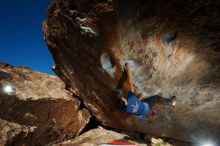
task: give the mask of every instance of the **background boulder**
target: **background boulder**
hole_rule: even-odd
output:
[[[78,99],[71,93],[65,90],[63,82],[57,77],[41,73],[24,68],[16,68],[2,62],[0,65],[0,129],[0,145],[42,145],[61,141],[78,136],[90,120],[91,115],[87,109],[83,107]]]

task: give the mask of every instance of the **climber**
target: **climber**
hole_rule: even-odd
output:
[[[134,85],[132,77],[131,68],[131,66],[129,62],[125,63],[124,71],[121,78],[120,79],[115,91],[116,95],[118,98],[116,105],[118,108],[122,109],[127,113],[136,115],[139,120],[142,121],[146,118],[146,117],[151,116],[156,114],[156,110],[152,107],[157,103],[158,103],[170,106],[173,104],[176,98],[174,95],[171,99],[168,99],[157,96],[154,96],[144,99],[144,94],[140,94],[139,98],[135,95],[134,90]],[[121,92],[122,84],[126,81],[128,82],[127,91],[128,89],[127,98],[124,98],[121,94]]]

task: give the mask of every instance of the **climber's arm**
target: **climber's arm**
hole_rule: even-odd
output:
[[[145,96],[145,95],[146,94],[142,93],[138,96],[139,100],[143,100]]]
[[[131,70],[131,67],[129,63],[127,63],[125,64],[125,68],[127,71],[127,77],[128,83],[128,87],[130,91],[134,92],[134,85],[133,78]]]
[[[123,71],[121,76],[116,87],[116,89],[121,90],[122,89],[123,85],[127,78],[127,74],[126,71]]]

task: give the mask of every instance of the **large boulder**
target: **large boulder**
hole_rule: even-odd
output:
[[[70,91],[79,96],[87,107],[97,119],[107,126],[172,138],[194,142],[205,137],[216,139],[220,139],[219,135],[220,123],[220,113],[219,109],[220,105],[220,54],[219,49],[220,45],[219,41],[220,35],[220,13],[219,9],[220,5],[219,1],[205,0],[172,0],[168,1],[160,0],[149,1],[143,0],[127,0],[121,1],[113,0],[62,0],[53,0],[48,11],[48,17],[43,26],[45,35],[45,39],[52,54],[56,65],[54,69],[58,76],[63,80]],[[159,113],[157,116],[151,117],[142,122],[138,121],[135,117],[126,115],[123,111],[116,109],[115,104],[116,98],[113,92],[123,71],[122,65],[128,60],[132,63],[135,88],[137,93],[145,92],[146,97],[158,94],[165,97],[169,97],[173,95],[177,95],[177,103],[175,108],[157,107]]]
[[[16,68],[4,63],[0,63],[0,132],[0,145],[44,145],[50,143],[55,143],[72,138],[80,134],[89,121],[91,116],[89,112],[72,93],[66,90],[63,82],[57,77],[33,71],[23,67]]]

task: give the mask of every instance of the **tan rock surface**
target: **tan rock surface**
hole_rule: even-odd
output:
[[[116,132],[109,130],[104,129],[101,127],[97,127],[99,128],[93,129],[87,132],[72,140],[68,140],[68,141],[53,145],[56,146],[98,146],[102,144],[108,143],[117,140],[123,140],[123,139],[127,142],[129,142],[135,144],[139,146],[147,146],[144,141],[140,142],[138,142],[131,138],[127,135]]]
[[[15,123],[0,119],[0,145],[4,146],[7,142],[8,141],[12,141],[13,137],[14,137],[18,134],[22,132],[29,133],[29,132],[33,132],[36,127],[34,126],[28,126],[22,125]]]
[[[0,96],[0,121],[1,133],[0,137],[1,143],[6,143],[9,145],[15,144],[16,145],[42,145],[50,143],[57,142],[71,138],[77,136],[87,124],[91,116],[88,110],[84,108],[80,108],[80,101],[74,96],[69,92],[64,89],[64,84],[59,78],[27,69],[23,68],[15,68],[10,66],[6,64],[0,63],[0,83],[1,87]],[[7,85],[13,86],[13,92],[9,94],[4,91],[4,87]],[[33,130],[27,130],[29,126]]]

